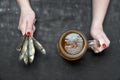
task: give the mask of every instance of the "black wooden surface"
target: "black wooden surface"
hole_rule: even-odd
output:
[[[56,47],[57,41],[61,33],[62,33],[67,30],[74,29],[80,30],[81,31],[86,35],[88,39],[92,39],[89,33],[91,21],[91,0],[31,0],[31,4],[36,14],[37,21],[36,25],[36,29],[37,29],[34,35],[36,39],[41,42],[46,49],[47,51],[47,55],[43,55],[38,51],[36,51],[35,59],[32,65],[27,65],[29,66],[24,65],[23,63],[18,61],[18,57],[19,53],[16,51],[16,47],[20,39],[21,35],[17,28],[19,20],[20,11],[17,5],[16,0],[0,0],[0,80],[120,80],[120,26],[120,4],[119,6],[120,1],[118,0],[111,0],[107,15],[104,24],[104,30],[111,41],[111,43],[110,47],[100,54],[96,55],[90,50],[87,51],[86,54],[83,59],[73,62],[71,62],[67,61],[60,57]]]

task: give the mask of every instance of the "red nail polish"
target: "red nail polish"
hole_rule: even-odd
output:
[[[101,47],[106,48],[106,44],[105,43],[101,45],[103,46]]]
[[[28,31],[26,35],[29,36],[32,34],[29,32]]]

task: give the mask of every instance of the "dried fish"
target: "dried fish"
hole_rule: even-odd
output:
[[[23,59],[25,54],[26,54],[27,50],[28,42],[27,37],[26,37],[22,48],[21,53],[19,57],[19,60],[22,60]]]
[[[34,55],[30,56],[29,57],[29,62],[32,63],[34,59]]]
[[[28,64],[28,53],[27,51],[24,55],[23,59],[25,64]]]
[[[26,36],[25,35],[21,37],[20,42],[16,49],[16,50],[20,52],[22,49]]]
[[[25,64],[32,63],[34,59],[34,56],[35,56],[35,47],[38,48],[43,54],[46,54],[46,52],[42,45],[36,39],[30,36],[25,35],[21,38],[19,45],[18,44],[17,51],[19,51],[20,52],[19,59],[20,61],[23,60]],[[34,46],[36,46],[34,47]]]
[[[32,38],[30,36],[28,39],[28,45],[29,43],[28,48],[29,58],[29,62],[32,63],[34,59],[35,50]]]
[[[41,44],[33,37],[32,36],[33,42],[36,48],[38,48],[41,52],[42,54],[46,54],[46,52],[42,45],[43,44]]]

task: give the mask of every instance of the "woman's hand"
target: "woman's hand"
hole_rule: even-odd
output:
[[[31,9],[22,9],[21,12],[19,23],[18,29],[22,32],[22,35],[26,34],[33,35],[33,34],[35,30],[35,24],[34,26],[36,19],[35,18],[35,14],[33,10]]]
[[[94,40],[98,40],[100,45],[101,46],[93,46],[93,48],[92,48],[95,53],[97,53],[101,52],[108,47],[109,47],[110,43],[110,41],[104,32],[102,28],[104,27],[101,25],[97,25],[95,26],[91,26],[91,36],[92,36]]]

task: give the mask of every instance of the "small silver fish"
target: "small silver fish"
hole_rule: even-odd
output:
[[[30,56],[29,57],[29,62],[32,63],[34,59],[34,55]]]
[[[26,35],[22,36],[18,45],[16,49],[16,50],[20,52],[22,49],[26,36],[24,36]]]
[[[26,42],[27,40],[26,44],[27,42],[26,48],[27,46],[27,51],[22,55],[24,55],[23,58],[25,64],[28,64],[29,60],[29,52],[28,54],[29,50],[29,37],[26,37]]]
[[[41,44],[33,37],[32,36],[33,42],[36,48],[38,48],[38,50],[40,50],[42,54],[46,54],[46,50],[43,48],[42,44]]]
[[[17,51],[19,51],[20,52],[19,59],[21,61],[23,59],[23,60],[25,64],[32,63],[34,59],[35,56],[35,47],[38,48],[38,50],[40,50],[42,54],[46,54],[46,52],[42,45],[41,45],[41,43],[38,42],[35,38],[30,36],[29,37],[27,35],[25,35],[21,38],[20,42],[17,48]],[[34,46],[36,46],[34,47]]]
[[[28,64],[28,55],[27,51],[24,55],[23,59],[25,64]]]
[[[32,38],[30,36],[28,39],[28,49],[29,61],[31,64],[33,62],[35,53],[35,50]]]
[[[27,37],[26,37],[24,42],[23,45],[20,56],[19,55],[19,60],[22,60],[23,59],[25,54],[26,54],[27,50],[28,42]]]

